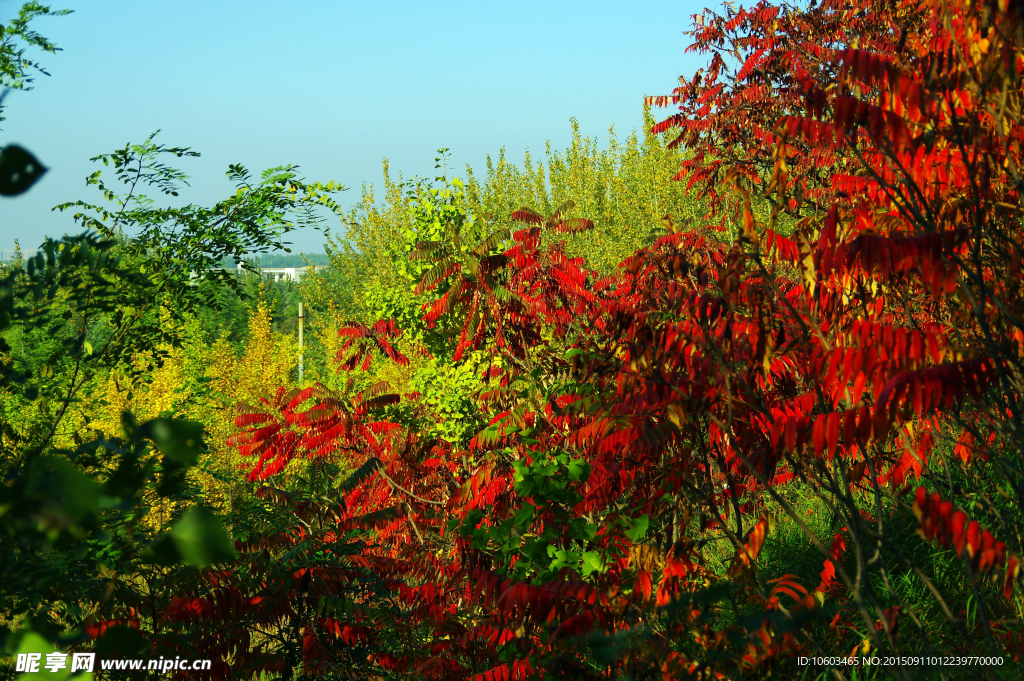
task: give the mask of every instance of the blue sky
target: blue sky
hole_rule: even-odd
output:
[[[383,2],[281,2],[220,0],[161,2],[149,0],[67,0],[51,6],[76,10],[70,16],[39,19],[33,27],[63,48],[61,53],[39,57],[53,75],[37,77],[33,92],[10,92],[0,144],[19,143],[33,151],[51,171],[26,195],[0,203],[0,249],[35,246],[45,237],[77,231],[68,216],[49,211],[58,202],[100,198],[83,180],[94,168],[88,158],[143,139],[157,128],[164,143],[191,147],[203,155],[179,164],[192,178],[182,197],[196,204],[211,204],[233,190],[223,174],[229,163],[241,163],[253,171],[292,162],[308,180],[337,180],[351,188],[339,198],[344,206],[357,202],[363,182],[379,182],[383,157],[404,174],[432,176],[436,148],[450,147],[456,167],[483,170],[486,155],[504,149],[517,163],[527,148],[542,154],[546,139],[559,149],[570,141],[570,116],[579,119],[582,133],[603,138],[610,124],[621,135],[640,126],[643,95],[669,93],[680,75],[689,75],[701,65],[698,58],[684,53],[690,18],[705,2]],[[313,231],[294,234],[294,250],[321,251],[323,236]],[[15,15],[21,2],[0,0],[0,23]]]

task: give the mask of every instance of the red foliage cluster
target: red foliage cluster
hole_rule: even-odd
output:
[[[996,540],[988,530],[983,530],[977,521],[968,521],[965,512],[954,509],[952,502],[942,500],[937,492],[929,496],[925,487],[918,487],[913,508],[919,522],[919,532],[926,541],[936,539],[940,545],[952,545],[958,555],[962,555],[966,547],[975,574],[985,574],[999,568],[1004,571],[1003,595],[1008,599],[1012,598],[1014,584],[1021,572],[1021,560],[1019,555],[1007,554],[1005,542]]]

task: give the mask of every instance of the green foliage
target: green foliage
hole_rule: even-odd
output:
[[[253,270],[245,269],[228,272],[227,277],[232,280],[233,284],[216,288],[213,294],[217,296],[216,305],[204,304],[196,308],[192,313],[197,321],[204,340],[210,344],[222,337],[226,338],[236,350],[241,350],[247,337],[250,318],[255,301],[262,300],[269,306],[273,320],[273,330],[282,334],[295,336],[297,332],[298,304],[302,298],[300,284],[290,280],[278,280],[265,276],[261,276],[253,264]],[[309,324],[309,312],[305,312]]]
[[[667,146],[667,140],[649,132],[653,124],[649,111],[644,109],[642,133],[633,132],[622,141],[610,128],[604,150],[599,147],[599,140],[581,135],[577,120],[572,119],[572,140],[568,148],[560,151],[547,144],[544,160],[536,160],[527,152],[520,168],[507,161],[503,149],[496,161],[488,157],[485,176],[479,181],[468,167],[468,191],[473,197],[475,210],[505,225],[513,211],[525,206],[546,215],[570,201],[575,205],[568,217],[585,217],[594,221],[596,227],[584,235],[573,235],[567,238],[567,252],[574,257],[584,257],[590,266],[604,274],[611,274],[618,264],[638,248],[648,243],[653,233],[660,229],[663,217],[670,214],[677,223],[698,226],[705,220],[705,209],[701,203],[687,194],[684,186],[671,180],[686,152]]]
[[[521,168],[509,162],[502,149],[496,161],[488,157],[485,174],[481,179],[467,166],[465,180],[448,176],[446,150],[440,150],[436,167],[444,173],[435,180],[392,178],[388,162],[384,160],[383,203],[369,186],[364,188],[360,203],[345,217],[346,231],[341,239],[329,234],[327,249],[333,267],[305,286],[312,306],[326,307],[328,299],[345,311],[338,316],[370,323],[381,318],[394,318],[399,308],[411,308],[394,289],[410,286],[428,266],[426,260],[408,261],[420,241],[439,241],[444,229],[460,234],[459,253],[466,253],[495,231],[512,228],[511,213],[525,206],[547,215],[570,200],[575,204],[570,217],[587,216],[595,221],[595,229],[584,235],[570,235],[568,252],[581,257],[602,273],[610,273],[627,256],[661,230],[664,215],[682,224],[701,225],[706,212],[700,202],[687,195],[684,186],[671,180],[685,152],[668,148],[665,138],[647,133],[654,121],[645,108],[643,133],[632,133],[623,142],[610,130],[606,149],[599,149],[598,140],[581,135],[577,121],[572,121],[573,137],[569,148],[557,152],[548,143],[544,161],[535,160],[528,151]]]
[[[20,625],[54,636],[72,629],[102,602],[110,581],[103,574],[129,575],[147,571],[149,548],[156,541],[138,526],[155,498],[147,491],[154,480],[157,496],[190,499],[196,491],[183,484],[180,472],[187,468],[191,450],[203,446],[193,425],[165,418],[136,426],[126,414],[126,434],[123,438],[94,439],[74,448],[31,457],[24,466],[12,468],[9,448],[5,447],[3,461],[6,484],[0,488],[0,504],[6,511],[0,519],[0,535],[9,551],[0,565],[0,616],[5,625],[0,631],[0,646],[10,633],[9,625]],[[216,530],[216,521],[207,516],[186,524],[184,533],[189,551],[182,554],[187,563],[201,558],[223,557],[223,530]]]
[[[482,358],[479,353],[475,353],[463,362],[457,363],[432,358],[418,368],[410,382],[413,390],[420,394],[419,400],[429,417],[423,419],[419,429],[428,437],[440,439],[462,447],[485,425],[476,396],[480,381],[479,376]]]
[[[52,10],[49,6],[34,1],[24,3],[20,9],[17,17],[5,26],[0,24],[0,88],[8,88],[16,90],[31,90],[35,74],[49,75],[42,65],[26,56],[28,48],[36,48],[48,53],[57,53],[61,48],[29,27],[33,19],[45,16],[60,16],[70,14],[72,10]],[[0,97],[0,121],[4,120],[3,116],[2,97]]]
[[[36,47],[52,54],[59,50],[54,44],[28,27],[31,20],[40,16],[58,16],[68,14],[70,10],[53,11],[47,6],[34,2],[28,2],[22,6],[17,17],[7,26],[0,25],[0,87],[3,91],[0,95],[0,121],[3,121],[3,102],[10,90],[30,90],[34,72],[49,75],[40,64],[25,57],[27,47]],[[31,152],[17,145],[12,144],[0,149],[0,196],[15,196],[26,192],[47,170]]]
[[[168,166],[161,159],[168,155],[179,158],[199,155],[185,147],[168,147],[154,142],[156,132],[140,145],[129,145],[113,153],[97,156],[92,160],[113,166],[116,179],[129,188],[123,195],[110,188],[98,170],[87,178],[87,184],[97,187],[109,205],[100,205],[79,201],[61,204],[59,210],[76,209],[75,222],[110,238],[130,233],[123,246],[129,256],[155,259],[149,270],[159,288],[179,292],[203,282],[220,282],[238,290],[233,279],[220,269],[219,264],[226,259],[242,263],[251,254],[286,248],[285,235],[298,227],[319,226],[323,219],[317,212],[318,207],[341,211],[330,195],[345,189],[335,183],[307,183],[296,176],[296,166],[282,166],[264,171],[257,182],[242,165],[231,165],[226,174],[237,187],[235,195],[208,208],[191,205],[180,208],[154,208],[154,201],[139,191],[147,185],[166,195],[176,196],[188,177],[181,171]],[[175,309],[192,312],[205,298],[189,295],[180,300]]]
[[[594,545],[600,529],[598,524],[576,516],[572,510],[584,497],[580,489],[590,476],[591,469],[588,463],[565,452],[537,452],[537,456],[513,461],[515,492],[523,501],[519,510],[497,524],[480,523],[487,514],[481,509],[471,510],[461,522],[454,518],[450,522],[451,526],[478,551],[490,553],[500,558],[500,564],[513,566],[510,576],[520,582],[545,583],[567,568],[585,576],[607,570],[607,556]],[[646,517],[631,526],[634,536],[642,537],[646,528]],[[527,442],[531,442],[532,428],[505,433],[520,436]],[[543,519],[540,532],[536,533],[530,530],[538,526],[534,519]]]
[[[115,177],[128,188],[120,194],[96,172],[89,179],[112,208],[80,201],[60,207],[81,209],[74,218],[88,230],[84,234],[44,242],[38,254],[0,269],[0,476],[5,481],[0,490],[0,535],[11,550],[0,567],[0,648],[15,629],[32,629],[52,640],[63,634],[81,637],[81,627],[102,611],[114,591],[135,589],[143,583],[158,585],[174,564],[210,565],[233,558],[231,540],[213,513],[202,507],[202,492],[188,474],[205,450],[203,426],[164,415],[139,425],[129,412],[123,416],[121,437],[92,426],[89,410],[78,407],[94,386],[114,372],[143,386],[171,348],[180,347],[197,312],[222,308],[222,300],[246,295],[242,282],[213,268],[222,259],[285,246],[283,237],[298,225],[317,224],[316,208],[338,209],[330,197],[337,184],[305,184],[290,167],[271,169],[255,181],[242,166],[232,166],[228,174],[239,186],[234,196],[211,207],[162,208],[140,191],[146,186],[174,197],[187,180],[182,172],[162,162],[168,156],[182,158],[197,155],[186,148],[158,145],[151,139],[96,159],[114,167]]]

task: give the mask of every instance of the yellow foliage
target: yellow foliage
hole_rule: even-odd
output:
[[[134,369],[139,373],[156,364],[157,354],[164,360],[150,372],[134,379],[122,372],[112,372],[95,390],[103,407],[92,414],[92,427],[110,436],[122,435],[121,414],[129,409],[138,421],[142,422],[165,415],[200,421],[203,413],[201,400],[196,400],[197,377],[202,373],[194,355],[195,349],[200,346],[198,324],[192,323],[183,329],[186,340],[186,347],[173,347],[167,343],[157,346],[155,355],[139,355],[134,358]],[[159,497],[150,490],[148,501],[151,510],[141,521],[142,525],[156,530],[178,509],[174,503]],[[165,308],[161,310],[161,320],[165,325],[170,323],[170,317]],[[203,474],[192,472],[193,480]],[[215,496],[210,502],[216,503]]]
[[[215,401],[212,405],[212,412],[204,422],[210,435],[212,460],[216,468],[226,472],[247,468],[252,464],[239,456],[236,450],[225,445],[225,440],[235,431],[234,420],[237,405],[245,403],[254,404],[265,398],[271,400],[279,387],[289,387],[295,384],[291,374],[298,360],[298,344],[293,337],[272,333],[272,317],[261,288],[260,297],[250,316],[248,337],[242,355],[237,357],[226,338],[221,337],[208,350],[205,358],[206,372]]]
[[[338,330],[344,322],[343,318],[336,304],[328,300],[325,306],[327,311],[313,318],[312,334],[319,343],[327,361],[328,367],[333,366],[334,359],[344,343],[344,339],[338,336]],[[333,389],[342,389],[341,379],[335,371],[327,371],[324,376],[319,377],[320,382]]]
[[[248,465],[225,441],[234,431],[235,406],[240,403],[255,403],[265,397],[271,398],[278,387],[293,385],[291,373],[297,362],[298,346],[293,337],[272,333],[272,315],[260,289],[260,297],[250,315],[248,337],[243,351],[239,357],[223,335],[211,344],[204,343],[197,320],[186,325],[184,347],[159,347],[166,359],[147,378],[131,381],[124,375],[110,374],[94,395],[104,407],[93,414],[92,427],[111,435],[121,434],[121,413],[130,409],[140,422],[165,414],[202,423],[206,431],[207,453],[190,472],[190,479],[202,489],[205,501],[216,507],[229,505],[233,495],[231,485],[217,478],[219,473],[228,479],[238,479],[237,470]],[[144,522],[156,527],[176,510],[165,501],[153,498],[151,512]],[[153,357],[135,357],[136,369],[148,366]]]
[[[279,336],[275,338],[271,330],[272,318],[268,307],[262,296],[249,320],[249,335],[243,355],[235,371],[235,390],[231,396],[234,402],[255,402],[266,396],[271,396],[278,387],[288,385],[291,381],[291,373],[297,362],[298,356],[297,343],[289,336]]]
[[[163,363],[146,376],[134,379],[122,372],[113,372],[107,376],[99,390],[104,408],[95,414],[92,426],[111,436],[119,435],[121,430],[121,413],[130,409],[138,421],[144,421],[166,414],[174,413],[178,417],[186,418],[187,404],[192,394],[193,382],[188,380],[188,374],[197,372],[185,349],[167,344],[157,345],[155,355],[137,355],[134,359],[134,370],[141,373],[156,363],[156,355],[163,356]],[[185,326],[184,333],[187,342],[196,342],[199,328],[193,324]],[[170,317],[165,308],[161,310],[161,321],[165,324],[169,323]]]

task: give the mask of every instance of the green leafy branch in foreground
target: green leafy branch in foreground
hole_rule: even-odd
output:
[[[274,167],[255,179],[239,164],[227,172],[238,188],[235,195],[213,206],[160,207],[140,190],[148,187],[175,197],[188,178],[163,160],[198,156],[189,149],[156,144],[153,138],[94,159],[114,167],[116,179],[128,189],[120,194],[96,172],[86,182],[101,189],[106,206],[77,201],[58,208],[78,208],[74,220],[87,229],[83,234],[45,242],[36,256],[0,269],[0,480],[0,536],[13,553],[0,569],[0,648],[12,652],[25,632],[34,631],[66,647],[81,642],[107,603],[171,594],[162,584],[172,564],[211,565],[233,557],[230,538],[185,474],[204,450],[204,426],[165,416],[140,424],[127,411],[123,417],[123,435],[116,438],[69,417],[91,383],[111,370],[139,374],[160,364],[162,348],[180,346],[183,320],[196,309],[216,308],[226,288],[238,289],[239,283],[216,266],[225,257],[242,260],[251,253],[286,248],[285,235],[299,226],[319,223],[318,210],[339,211],[330,195],[344,188],[334,183],[307,183],[295,176],[295,166]],[[167,504],[179,510],[154,526],[145,519]],[[137,365],[140,355],[153,358],[149,367]]]
[[[53,10],[49,7],[36,2],[28,2],[22,6],[17,17],[5,26],[0,23],[0,89],[0,122],[4,121],[3,102],[11,90],[30,90],[34,72],[50,75],[39,63],[25,57],[27,47],[35,47],[52,54],[60,50],[57,45],[28,27],[32,19],[42,16],[60,16],[69,14],[72,10]],[[28,190],[46,171],[45,167],[27,150],[17,145],[9,145],[0,150],[0,196],[17,196]]]
[[[70,14],[72,10],[52,10],[49,6],[36,2],[26,2],[20,9],[18,16],[5,25],[0,24],[0,88],[7,88],[17,90],[31,90],[34,79],[33,74],[38,73],[50,75],[40,63],[25,56],[28,47],[34,47],[52,54],[61,50],[57,45],[29,27],[30,22],[36,18],[44,16],[61,16]],[[0,121],[4,121],[2,105],[0,106]]]

